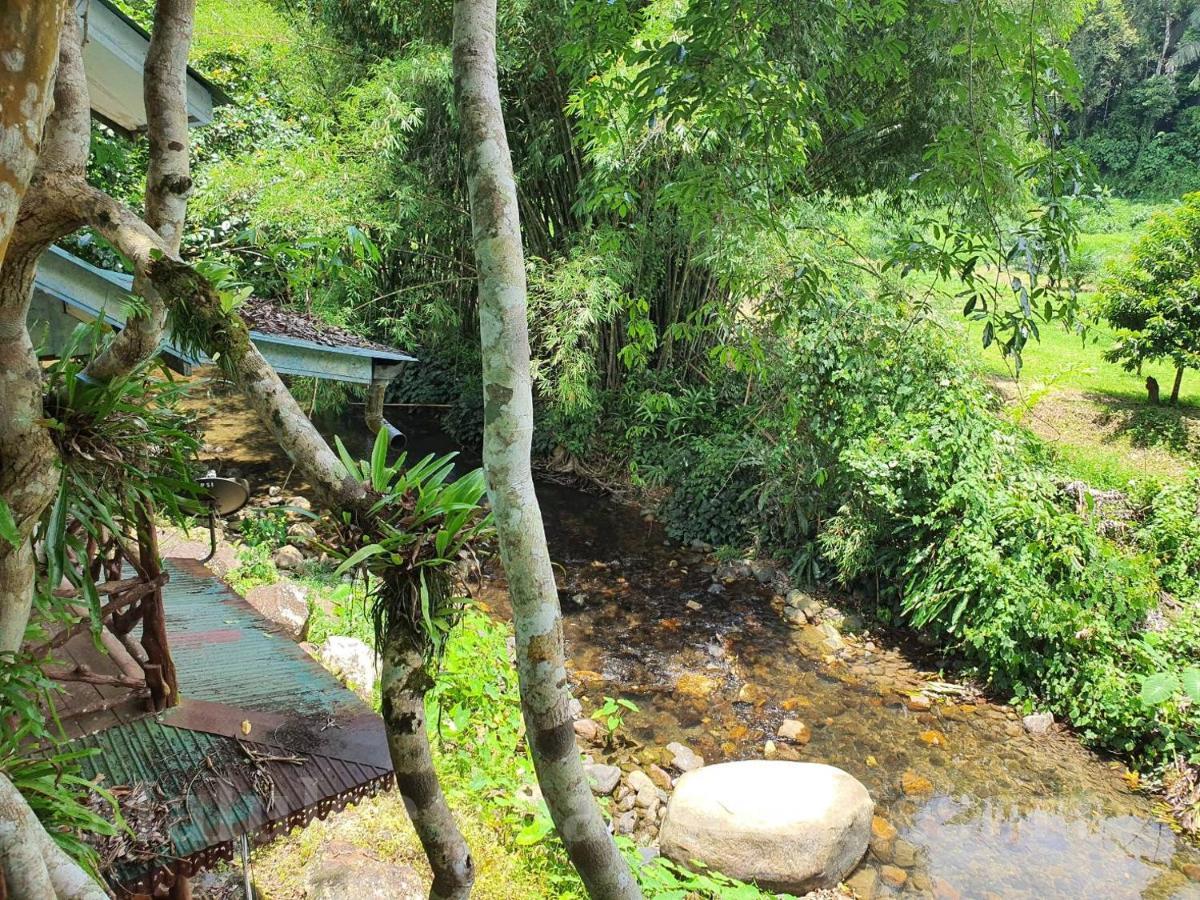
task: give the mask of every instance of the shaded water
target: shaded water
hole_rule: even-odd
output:
[[[811,742],[799,748],[801,759],[838,765],[863,781],[877,802],[877,812],[900,831],[893,861],[906,869],[907,881],[898,891],[881,885],[877,895],[977,898],[1200,898],[1200,860],[1200,853],[1156,818],[1149,799],[1127,789],[1116,766],[1088,753],[1063,733],[1036,738],[1025,734],[1013,712],[982,702],[938,704],[928,711],[910,710],[906,695],[936,675],[922,670],[882,638],[856,645],[849,660],[831,660],[781,620],[779,598],[751,578],[737,581],[713,595],[709,561],[667,542],[661,530],[630,508],[550,482],[537,486],[552,555],[558,564],[568,652],[581,694],[594,705],[605,696],[628,697],[641,708],[625,722],[634,737],[655,748],[677,739],[701,753],[708,762],[759,757],[784,718],[800,719],[812,728]],[[410,418],[399,423],[410,432],[413,453],[453,450],[446,438]],[[361,453],[369,442],[358,418],[347,417],[324,423]],[[900,782],[905,777],[926,791],[906,794]],[[488,599],[502,600],[502,584],[494,583]]]

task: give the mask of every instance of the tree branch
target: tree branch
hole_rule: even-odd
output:
[[[145,223],[160,235],[165,253],[178,256],[191,186],[187,100],[187,59],[193,32],[195,0],[158,0],[155,7],[154,25],[143,73],[143,90],[148,126],[149,156],[145,195]],[[111,345],[88,364],[87,374],[103,381],[126,373],[158,351],[168,311],[164,300],[140,267],[135,277],[134,291],[146,301],[145,311],[131,317]]]

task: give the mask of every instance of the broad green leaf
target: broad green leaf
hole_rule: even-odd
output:
[[[1148,706],[1157,706],[1172,698],[1180,689],[1179,679],[1173,674],[1161,672],[1150,675],[1143,681],[1140,693],[1140,699]]]
[[[1200,668],[1192,668],[1184,669],[1181,677],[1182,689],[1194,703],[1200,704]]]

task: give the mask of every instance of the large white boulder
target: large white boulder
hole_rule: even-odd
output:
[[[348,636],[329,636],[320,647],[320,659],[327,669],[344,680],[353,689],[369,699],[379,677],[379,666],[374,650],[362,641]]]
[[[697,861],[735,879],[753,882],[764,889],[801,895],[814,889],[834,887],[853,870],[868,849],[874,803],[865,787],[848,773],[831,766],[800,762],[753,760],[714,765],[686,773],[679,780],[672,795],[660,833],[660,852],[684,866]]]

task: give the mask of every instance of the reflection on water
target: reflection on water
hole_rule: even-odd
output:
[[[894,862],[908,869],[905,896],[984,898],[1200,898],[1200,854],[1156,819],[1148,799],[1127,790],[1114,767],[1079,748],[1068,736],[1037,738],[1025,735],[1012,713],[987,704],[953,703],[914,713],[905,702],[907,691],[934,673],[921,673],[896,649],[880,646],[833,665],[816,658],[782,621],[768,589],[743,580],[714,595],[707,560],[666,542],[662,531],[630,509],[557,484],[538,486],[552,555],[561,566],[560,587],[569,652],[580,692],[595,704],[605,695],[633,698],[642,710],[626,722],[635,737],[652,747],[680,739],[712,761],[759,757],[784,718],[799,718],[811,727],[811,741],[800,749],[802,758],[841,766],[864,782],[878,803],[878,812],[900,831]],[[446,438],[409,416],[393,417],[410,435],[410,455],[453,450]],[[369,441],[358,419],[348,417],[325,423],[326,431],[338,430],[351,449],[365,454]],[[907,795],[900,784],[904,772],[929,781],[933,792]],[[488,598],[503,608],[503,585],[496,579]]]

